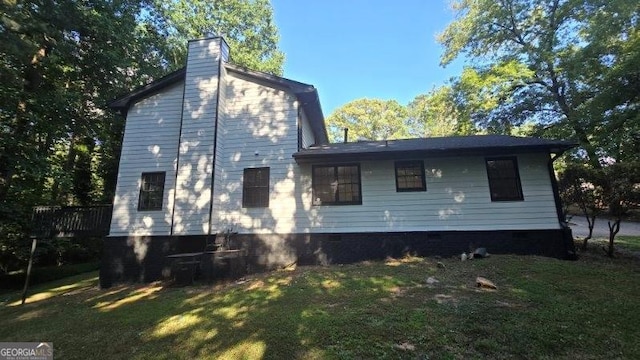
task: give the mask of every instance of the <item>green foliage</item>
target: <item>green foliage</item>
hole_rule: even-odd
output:
[[[599,181],[597,180],[599,171],[582,164],[570,163],[562,172],[558,181],[559,191],[563,202],[565,206],[576,205],[580,208],[585,216],[594,216],[606,211],[606,206],[599,195],[601,193],[597,188]]]
[[[0,20],[0,51],[4,67],[0,67],[0,208],[0,240],[4,254],[13,253],[13,262],[24,260],[22,249],[29,244],[26,234],[32,206],[36,204],[86,204],[95,202],[94,194],[102,192],[88,175],[99,143],[109,143],[112,138],[120,140],[120,134],[104,131],[110,122],[123,121],[104,111],[105,103],[117,95],[143,83],[162,72],[162,63],[148,34],[136,19],[146,5],[135,1],[98,1],[90,4],[74,0],[64,0],[59,2],[13,1],[2,2],[2,16]]]
[[[155,20],[167,39],[167,53],[171,66],[182,66],[186,57],[186,41],[192,39],[215,35],[222,35],[228,42],[231,49],[231,62],[250,69],[280,75],[284,61],[284,55],[278,48],[278,32],[274,22],[272,8],[268,0],[218,0],[214,1],[200,0],[184,0],[168,1],[156,0],[152,2],[155,13]]]
[[[599,168],[594,168],[586,164],[570,164],[561,175],[559,183],[560,192],[565,205],[574,204],[580,207],[584,215],[593,219],[598,215],[605,212],[613,219],[608,222],[610,232],[609,237],[609,247],[607,251],[609,256],[613,256],[615,237],[620,227],[621,220],[626,217],[631,209],[640,207],[640,163],[612,163]],[[583,247],[587,247],[585,242]]]
[[[417,96],[408,106],[409,116],[413,119],[421,137],[433,137],[455,135],[468,135],[475,132],[474,127],[469,118],[469,114],[459,107],[459,103],[455,99],[453,91],[450,86],[444,86],[432,90],[426,94]]]
[[[157,2],[126,0],[117,1],[101,0],[90,2],[75,0],[48,2],[29,0],[10,0],[0,2],[0,142],[0,269],[6,271],[22,264],[29,245],[27,235],[32,206],[38,204],[63,205],[85,205],[112,202],[125,118],[106,109],[107,102],[184,64],[183,54],[187,39],[215,32],[223,34],[233,49],[232,59],[238,64],[257,70],[280,74],[284,57],[277,47],[278,38],[270,4],[264,0],[232,0],[209,2]]]
[[[474,65],[454,81],[453,88],[465,107],[471,112],[473,121],[492,132],[509,132],[509,126],[530,122],[538,124],[535,134],[571,138],[578,141],[592,166],[599,167],[599,161],[604,155],[623,161],[638,157],[638,141],[640,96],[638,61],[640,57],[639,3],[633,0],[589,1],[565,0],[507,0],[499,2],[487,0],[461,0],[452,5],[458,17],[439,35],[439,40],[446,47],[441,62],[446,65],[456,58],[466,56]]]
[[[640,163],[612,163],[596,169],[592,168],[587,164],[570,164],[561,175],[561,184],[567,183],[569,190],[574,192],[566,197],[568,201],[575,203],[586,200],[590,212],[605,212],[614,218],[622,218],[626,216],[629,210],[640,205]]]
[[[406,109],[395,100],[363,99],[359,99],[344,105],[332,113],[326,120],[327,127],[330,141],[335,142],[341,142],[343,138],[344,127],[349,129],[348,137],[351,141],[358,140],[383,140],[398,139],[419,136],[419,130],[411,120]]]

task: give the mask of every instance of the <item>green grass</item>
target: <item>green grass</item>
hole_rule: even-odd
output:
[[[452,259],[441,260],[446,267],[438,268],[436,260],[415,258],[329,267],[300,267],[295,270],[250,276],[246,282],[223,286],[165,287],[160,283],[120,286],[105,290],[97,289],[97,273],[91,273],[35,287],[26,307],[17,305],[15,295],[0,306],[0,341],[53,341],[56,358],[79,359],[191,359],[195,358],[252,359],[303,359],[422,358],[443,359],[476,358],[640,358],[640,317],[639,306],[640,262],[630,259],[611,259],[586,253],[579,261],[571,262],[539,257],[493,256],[487,259],[462,262]],[[475,287],[475,276],[483,276],[495,282],[498,291],[482,291]],[[425,284],[430,275],[441,282],[433,286]]]
[[[624,252],[631,252],[640,253],[640,236],[621,236],[615,236],[614,245],[617,250],[621,250]],[[602,237],[596,237],[589,240],[588,245],[589,248],[600,248],[608,246],[608,238]],[[582,240],[577,238],[576,244],[576,248],[582,247]]]
[[[30,278],[30,285],[48,282],[99,269],[100,265],[98,261],[86,263],[72,264],[59,266],[39,267],[33,267]],[[6,274],[0,276],[0,294],[12,291],[10,289],[22,289],[24,285],[26,273],[22,270]]]
[[[640,236],[616,236],[615,241],[616,245],[631,251],[640,251]]]

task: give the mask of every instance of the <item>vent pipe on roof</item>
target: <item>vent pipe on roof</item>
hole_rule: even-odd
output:
[[[342,142],[347,143],[348,141],[348,128],[344,128],[344,141]]]

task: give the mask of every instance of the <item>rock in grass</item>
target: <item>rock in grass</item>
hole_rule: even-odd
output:
[[[415,346],[413,344],[406,342],[402,342],[404,343],[394,345],[395,348],[406,351],[413,351],[415,350]]]
[[[426,281],[427,284],[429,285],[433,285],[439,283],[440,281],[433,277],[428,277]]]
[[[437,261],[437,267],[440,268],[446,268],[445,264],[439,261],[438,263]]]
[[[475,249],[475,251],[473,253],[474,257],[477,258],[485,258],[489,256],[488,252],[487,252],[486,248],[482,247]]]
[[[482,288],[493,289],[497,289],[497,286],[491,281],[483,277],[477,277],[476,280],[476,286]]]

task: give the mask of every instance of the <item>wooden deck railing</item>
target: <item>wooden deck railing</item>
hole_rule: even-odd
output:
[[[34,207],[32,219],[31,234],[32,238],[78,237],[83,236],[103,236],[108,235],[112,213],[112,205],[97,205],[95,206],[76,206],[70,207],[48,206],[40,206]]]

